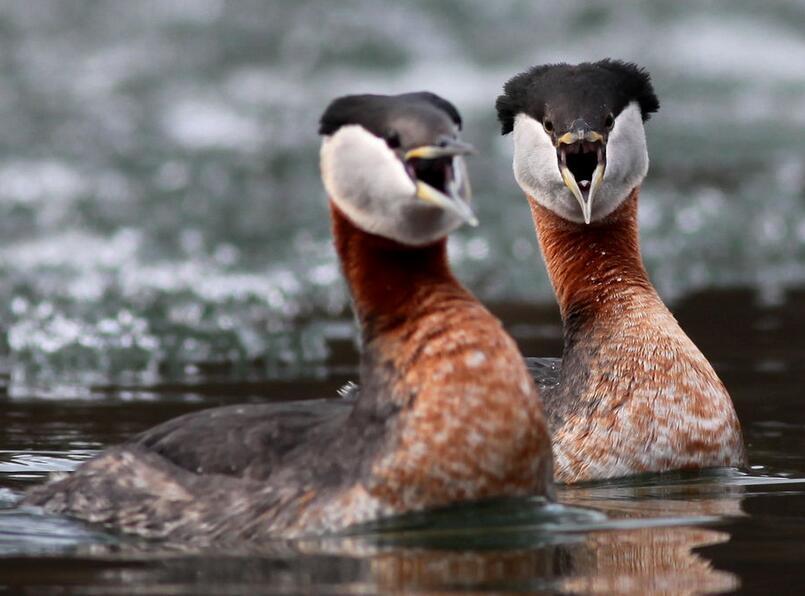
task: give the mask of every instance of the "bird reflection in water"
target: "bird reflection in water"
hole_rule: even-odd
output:
[[[423,514],[407,525],[337,537],[275,541],[262,544],[199,552],[184,545],[149,544],[137,541],[120,544],[92,544],[76,549],[74,556],[91,558],[99,563],[86,569],[85,584],[120,585],[147,593],[168,584],[193,592],[198,585],[224,592],[248,587],[281,591],[285,588],[314,592],[383,593],[408,591],[439,592],[453,590],[582,593],[654,593],[683,594],[724,592],[739,587],[738,577],[714,567],[701,548],[729,542],[730,535],[719,522],[744,515],[740,505],[744,490],[733,481],[695,477],[674,482],[658,481],[643,484],[577,486],[560,489],[559,499],[563,506],[535,504],[535,500],[520,499]]]
[[[736,486],[683,484],[679,485],[629,489],[598,489],[592,488],[566,489],[561,496],[563,502],[578,506],[593,507],[606,513],[614,524],[623,524],[619,529],[592,532],[586,535],[583,543],[569,548],[570,567],[559,585],[562,591],[574,593],[660,593],[677,594],[714,593],[736,589],[741,584],[734,574],[716,569],[699,549],[730,541],[729,533],[712,525],[725,518],[744,516],[741,506],[742,487]],[[639,527],[644,524],[653,524],[648,527]]]
[[[730,535],[717,525],[723,519],[744,516],[741,506],[742,487],[728,484],[693,481],[667,485],[616,487],[567,487],[560,492],[559,499],[565,505],[588,508],[606,514],[607,520],[584,523],[535,526],[530,530],[529,525],[461,531],[439,535],[423,531],[419,540],[414,533],[402,539],[394,535],[384,538],[358,536],[338,541],[296,546],[308,554],[327,552],[366,560],[356,584],[378,591],[468,589],[507,590],[548,590],[566,593],[660,593],[677,594],[714,593],[736,589],[741,585],[735,574],[716,569],[700,549],[730,541]]]

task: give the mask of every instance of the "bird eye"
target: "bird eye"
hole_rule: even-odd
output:
[[[549,120],[545,120],[543,124],[545,131],[549,133],[553,132],[554,128],[553,123]]]
[[[607,129],[611,129],[613,127],[614,123],[614,118],[612,114],[611,113],[606,116],[605,122],[605,126]]]
[[[401,144],[399,134],[395,131],[388,131],[385,135],[385,139],[387,144],[389,148],[394,149],[399,148]]]

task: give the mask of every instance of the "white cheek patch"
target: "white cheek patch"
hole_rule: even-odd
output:
[[[321,172],[325,188],[330,198],[349,219],[362,230],[413,246],[422,246],[444,237],[464,222],[459,216],[428,204],[416,197],[416,187],[401,161],[385,142],[357,124],[340,127],[334,135],[323,138],[320,154]],[[456,184],[464,186],[468,184],[462,161],[456,159],[459,169]]]
[[[607,162],[603,182],[596,195],[593,207],[593,220],[599,220],[610,214],[627,198],[635,187],[641,184],[648,170],[648,158],[645,134],[640,108],[637,102],[631,102],[615,119],[607,144]]]
[[[513,129],[514,149],[513,167],[515,178],[523,191],[535,198],[539,198],[551,194],[565,187],[558,169],[557,154],[551,139],[539,122],[533,118],[521,113],[516,116]]]
[[[321,173],[325,188],[332,201],[356,224],[368,232],[384,234],[384,224],[402,202],[413,199],[416,192],[415,184],[407,174],[402,163],[384,141],[358,125],[348,125],[338,129],[334,135],[324,138],[320,152]]]
[[[513,129],[514,147],[513,167],[515,178],[523,191],[542,205],[564,218],[576,221],[583,221],[580,209],[570,190],[566,187],[559,171],[557,153],[550,136],[544,129],[541,123],[529,116],[521,113],[516,116]]]
[[[645,134],[640,108],[636,102],[632,102],[616,117],[607,145],[607,162],[604,183],[632,185],[629,190],[641,182],[647,173],[649,164]]]

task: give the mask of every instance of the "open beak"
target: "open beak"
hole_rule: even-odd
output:
[[[575,197],[580,205],[585,223],[589,224],[591,219],[593,200],[602,183],[606,166],[606,138],[601,134],[592,130],[582,121],[577,121],[571,126],[571,130],[563,134],[556,140],[557,156],[560,172],[565,184]]]
[[[476,152],[473,146],[456,139],[447,139],[438,145],[429,145],[417,147],[405,153],[404,160],[408,161],[412,159],[433,159],[441,157],[450,157],[460,155],[470,155]]]
[[[406,168],[416,184],[416,198],[456,215],[471,226],[478,226],[478,221],[469,204],[471,192],[462,155],[474,154],[474,148],[470,145],[450,138],[437,145],[420,146],[405,153],[404,160]]]

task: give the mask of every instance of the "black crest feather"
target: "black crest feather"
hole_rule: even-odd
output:
[[[460,114],[453,104],[432,92],[423,91],[391,96],[366,94],[343,96],[332,101],[326,109],[320,120],[319,135],[330,135],[337,131],[340,127],[351,124],[359,124],[374,134],[379,135],[384,134],[389,115],[395,111],[425,105],[435,108],[447,115],[457,128],[461,130],[462,122]]]
[[[659,109],[659,101],[654,92],[649,72],[633,63],[610,59],[605,59],[597,62],[574,65],[563,63],[536,66],[513,77],[505,83],[502,95],[497,98],[496,107],[502,134],[507,134],[513,130],[515,117],[520,113],[525,113],[540,121],[543,119],[546,107],[551,100],[570,102],[576,100],[590,102],[592,97],[600,104],[605,105],[616,115],[632,101],[638,102],[644,122]]]

